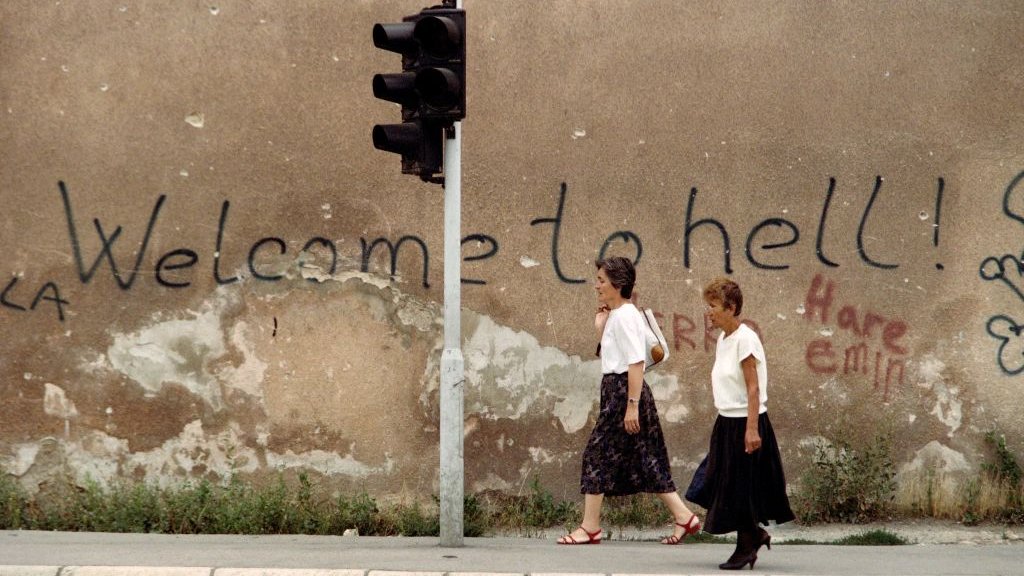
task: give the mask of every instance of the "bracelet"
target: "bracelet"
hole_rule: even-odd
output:
[[[639,400],[639,398],[634,398],[628,397],[628,403],[633,404],[638,404]]]

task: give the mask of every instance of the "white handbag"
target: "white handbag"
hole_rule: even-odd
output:
[[[646,321],[648,328],[646,332],[646,343],[645,347],[646,357],[645,370],[649,370],[656,365],[669,358],[669,346],[658,324],[654,311],[648,308],[643,310],[643,315]]]

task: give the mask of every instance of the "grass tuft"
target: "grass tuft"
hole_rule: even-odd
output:
[[[860,546],[891,546],[906,545],[910,543],[907,540],[896,534],[885,530],[879,529],[865,532],[844,537],[833,542],[834,545]]]

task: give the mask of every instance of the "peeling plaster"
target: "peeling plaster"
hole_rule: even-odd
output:
[[[413,300],[406,300],[397,310],[397,316],[405,325],[413,327],[421,332],[428,332],[436,328],[438,324],[438,317],[435,310],[430,306],[424,304]]]
[[[558,348],[542,346],[534,336],[525,332],[519,332],[497,324],[487,316],[478,316],[475,330],[466,339],[463,348],[467,386],[466,393],[466,411],[479,413],[481,417],[517,419],[528,413],[536,413],[535,405],[550,396],[556,399],[550,413],[557,418],[566,432],[575,433],[584,427],[592,410],[599,404],[600,360],[583,361],[579,356],[569,356]],[[655,399],[662,404],[676,402],[681,392],[676,375],[650,372],[645,377]],[[690,412],[685,406],[671,405],[666,414],[668,421],[681,422]]]
[[[539,447],[530,447],[529,451],[532,461],[539,464],[548,464],[555,462],[564,463],[564,459],[557,457],[547,450]]]
[[[338,475],[362,479],[378,474],[385,475],[394,472],[396,461],[388,454],[383,465],[374,467],[358,461],[350,454],[343,456],[319,449],[296,454],[290,450],[282,454],[258,450],[245,445],[243,431],[238,423],[231,423],[228,429],[214,435],[207,435],[200,420],[188,423],[178,436],[167,441],[159,448],[142,452],[131,452],[128,440],[113,437],[101,431],[90,431],[76,440],[59,443],[65,460],[80,485],[92,480],[104,487],[117,478],[139,474],[147,481],[165,488],[183,479],[213,475],[226,481],[236,474],[257,472],[261,467],[261,456],[270,469],[309,468],[327,475]],[[40,445],[23,444],[17,447],[14,455],[0,458],[3,468],[20,478],[28,473],[40,455]]]
[[[690,410],[685,405],[679,404],[672,404],[669,408],[663,415],[663,419],[668,422],[678,423],[685,422],[688,418],[690,414]]]
[[[832,444],[826,437],[819,435],[811,435],[801,438],[798,442],[798,446],[804,450],[811,450],[816,451],[820,447],[824,449],[831,450],[832,448]]]
[[[217,375],[226,387],[242,391],[262,401],[264,397],[262,385],[268,365],[257,357],[255,351],[255,345],[246,339],[248,325],[240,320],[233,328],[231,336],[231,342],[241,353],[243,357],[242,364],[236,367],[230,365],[218,371]]]
[[[130,334],[118,333],[113,334],[113,343],[106,352],[110,367],[120,372],[140,385],[145,391],[147,396],[156,396],[166,383],[180,384],[218,411],[223,407],[220,383],[214,375],[208,372],[209,362],[224,355],[226,351],[222,331],[219,306],[213,304],[190,320],[174,320],[158,322]]]
[[[268,453],[266,457],[268,467],[277,469],[306,468],[312,469],[326,475],[341,475],[356,478],[365,478],[378,474],[388,474],[394,470],[395,463],[390,454],[385,454],[385,463],[377,467],[369,466],[353,458],[351,454],[342,457],[335,453],[318,450],[313,450],[297,454],[289,450],[283,454]]]
[[[958,397],[959,388],[947,386],[942,374],[946,367],[945,363],[933,354],[926,354],[918,365],[918,386],[933,390],[936,398],[935,404],[930,414],[934,415],[939,421],[949,428],[947,435],[951,438],[961,426],[963,417],[962,402]]]
[[[701,462],[706,455],[706,453],[702,453],[697,460],[691,460],[681,457],[674,456],[670,458],[670,467],[673,469],[680,469],[690,473],[695,472]]]
[[[81,368],[92,373],[103,370],[113,370],[122,374],[142,387],[147,397],[154,397],[168,384],[179,384],[217,411],[224,408],[223,400],[224,390],[231,389],[241,391],[262,401],[264,396],[262,385],[268,365],[257,357],[248,324],[242,321],[235,323],[228,334],[222,318],[240,303],[239,295],[222,287],[189,319],[158,320],[132,333],[112,333],[113,342],[105,355],[83,362]],[[241,364],[215,367],[214,363],[228,353],[225,336],[230,336],[230,343],[243,357]]]
[[[473,482],[470,488],[470,493],[478,493],[489,490],[512,493],[516,487],[516,485],[503,479],[492,472],[488,472],[485,478]]]
[[[67,398],[63,389],[51,383],[44,383],[44,412],[48,415],[66,419],[76,417],[78,412],[73,402]]]
[[[962,453],[933,440],[917,451],[914,458],[900,467],[897,478],[898,482],[903,482],[905,477],[919,475],[925,471],[933,471],[942,474],[968,473],[974,470]]]
[[[350,280],[354,280],[371,287],[376,288],[382,292],[375,295],[383,301],[389,301],[395,305],[395,313],[403,325],[411,327],[421,332],[429,332],[439,329],[441,325],[441,313],[439,307],[435,304],[415,299],[404,294],[394,288],[391,281],[386,278],[368,273],[352,271],[342,271],[332,275],[326,273],[320,266],[307,262],[300,262],[300,274],[303,279],[310,279],[322,282],[333,282],[344,283]],[[381,315],[381,320],[386,318],[382,308],[370,306],[373,311]],[[390,300],[384,292],[391,292]]]
[[[203,473],[212,473],[226,479],[234,472],[258,470],[258,462],[255,451],[240,447],[239,428],[236,423],[227,431],[210,438],[205,436],[201,422],[197,420],[188,424],[177,437],[167,441],[161,447],[145,452],[130,452],[129,440],[114,437],[97,430],[89,431],[75,440],[60,442],[58,450],[63,453],[63,459],[79,484],[92,481],[104,486],[113,480],[141,472],[145,481],[166,487],[185,477],[190,477],[201,464]],[[19,449],[14,464],[5,463],[5,467],[19,477],[24,477],[42,456],[38,446],[22,445]],[[22,478],[31,484],[36,478]]]
[[[5,470],[16,477],[20,477],[25,475],[35,461],[40,450],[40,444],[30,444],[27,443],[15,445],[13,455],[0,456],[0,469]]]
[[[74,442],[64,442],[64,448],[66,461],[72,471],[77,482],[81,485],[89,481],[93,481],[105,486],[111,480],[118,477],[119,465],[124,455],[128,453],[129,445],[128,440],[116,438],[100,431],[92,431],[85,434]]]

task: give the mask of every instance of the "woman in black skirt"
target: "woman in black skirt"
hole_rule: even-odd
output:
[[[767,373],[764,349],[758,335],[739,319],[743,303],[742,291],[735,282],[721,277],[709,284],[703,294],[707,307],[706,315],[711,325],[722,330],[718,338],[715,362],[711,375],[714,403],[719,412],[711,436],[703,484],[697,474],[687,494],[689,499],[707,509],[704,530],[715,535],[737,531],[737,544],[734,552],[726,562],[719,565],[720,569],[740,569],[749,564],[752,570],[761,546],[766,545],[770,550],[770,535],[758,525],[773,520],[780,524],[794,519],[786,493],[785,480],[779,449],[767,412]]]
[[[654,400],[649,387],[643,379],[646,354],[646,323],[638,309],[629,301],[635,282],[635,270],[631,261],[620,256],[597,261],[597,278],[595,286],[599,303],[595,324],[601,339],[599,351],[603,373],[599,416],[583,453],[581,491],[584,495],[584,518],[579,528],[557,540],[561,544],[597,544],[601,542],[600,511],[604,496],[628,495],[643,492],[656,494],[673,514],[675,525],[673,533],[662,540],[663,544],[678,544],[686,535],[696,533],[700,528],[700,522],[679,497],[672,479],[669,460]]]

